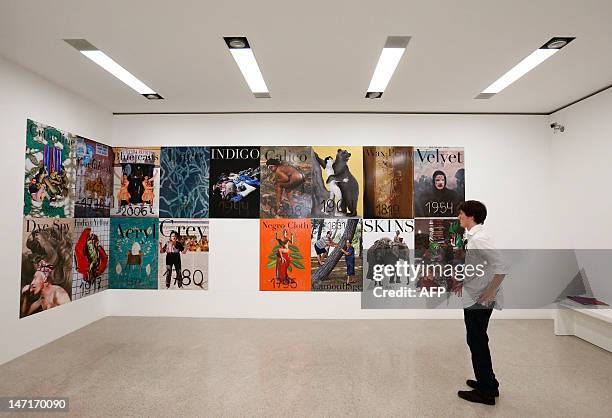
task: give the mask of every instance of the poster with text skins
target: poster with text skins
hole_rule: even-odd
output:
[[[161,147],[161,167],[160,193],[160,217],[189,218],[209,218],[209,180],[210,158],[210,147]]]
[[[20,318],[27,316],[65,304],[71,301],[72,284],[72,256],[74,219],[62,218],[23,218],[21,273],[20,302]]]
[[[413,217],[413,147],[386,146],[363,146],[365,194],[364,195],[364,218],[382,218],[386,219],[399,218],[407,219]]]
[[[114,159],[112,147],[81,137],[77,136],[75,153],[77,162],[75,192],[75,218],[97,218],[110,217],[110,212],[113,202],[113,169]]]
[[[458,207],[465,199],[465,161],[463,148],[448,148],[440,147],[436,148],[414,147],[414,195],[415,217],[454,217],[458,215]]]
[[[360,217],[363,213],[363,168],[362,147],[358,146],[341,147],[325,146],[313,146],[312,178],[312,217]]]
[[[160,218],[158,246],[159,253],[158,266],[158,289],[186,290],[208,290],[209,235],[209,221],[201,219],[182,219]]]
[[[333,291],[337,292],[354,291],[361,291],[363,287],[362,262],[362,235],[361,220],[356,218],[320,218],[312,220],[311,249],[311,290],[316,291]]]
[[[440,266],[436,268],[432,267],[423,270],[416,279],[415,285],[417,289],[441,287],[445,288],[448,295],[460,284],[455,280],[453,270],[455,266],[465,263],[465,251],[463,247],[463,239],[464,229],[460,227],[458,219],[424,218],[415,220],[415,266],[421,265],[426,266]]]
[[[312,203],[311,189],[312,181],[312,151],[310,147],[298,147],[266,146],[261,148],[261,185],[260,218],[304,218],[310,216]]]
[[[110,237],[111,245],[109,275],[109,289],[157,289],[159,244],[158,239],[158,231],[159,219],[144,217],[138,218],[126,218],[111,218],[111,232]]]
[[[108,271],[110,247],[110,218],[76,218],[74,221],[73,244],[74,242],[72,273],[72,300],[74,300],[100,292],[108,288]]]
[[[75,154],[75,143],[76,139],[74,135],[28,119],[26,131],[25,167],[24,186],[24,215],[31,217],[74,217],[75,189],[76,161]]]
[[[158,217],[159,213],[160,147],[126,148],[113,148],[114,154],[114,206],[111,212],[111,216],[122,217]]]
[[[260,214],[260,147],[211,147],[210,168],[210,175],[209,210],[211,218],[259,218]]]
[[[363,241],[364,253],[363,260],[364,282],[364,289],[368,290],[376,286],[383,286],[401,284],[409,284],[409,275],[408,266],[414,258],[414,219],[363,219]],[[407,268],[398,268],[398,262]]]
[[[311,245],[312,223],[310,219],[260,219],[260,291],[311,291],[311,258],[310,253]]]

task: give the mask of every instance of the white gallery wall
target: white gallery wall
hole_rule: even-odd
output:
[[[549,212],[550,130],[547,116],[338,114],[219,114],[215,115],[118,115],[113,118],[113,146],[197,145],[429,145],[465,147],[466,171],[466,198],[482,200],[487,204],[490,213],[486,223],[500,248],[517,249],[554,247],[546,217]],[[210,234],[211,246],[209,292],[189,291],[111,290],[110,311],[115,315],[125,315],[278,318],[454,318],[462,316],[460,311],[448,310],[360,310],[360,293],[290,292],[259,292],[259,221],[255,219],[211,219]],[[551,312],[542,310],[525,311],[508,310],[496,313],[497,317],[550,318]]]
[[[26,122],[28,118],[74,133],[103,141],[110,139],[112,113],[0,57],[0,115],[2,130],[2,144],[0,153],[3,189],[0,216],[3,243],[0,252],[0,263],[3,267],[3,276],[0,281],[0,364],[103,317],[107,314],[104,294],[94,295],[36,315],[19,319],[20,288],[24,178],[24,161]]]

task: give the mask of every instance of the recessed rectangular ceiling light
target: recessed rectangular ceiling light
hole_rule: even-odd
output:
[[[157,100],[163,99],[163,97],[157,93],[116,62],[103,52],[84,39],[64,39],[65,42],[72,46],[84,55],[140,94],[148,99]]]
[[[270,93],[256,60],[254,54],[246,37],[223,37],[228,47],[246,82],[256,98],[271,98]]]
[[[492,97],[503,90],[507,87],[560,50],[570,42],[576,38],[573,37],[554,37],[547,42],[541,47],[537,49],[494,82],[479,94],[475,99],[487,99]]]
[[[406,49],[408,43],[411,37],[409,36],[389,36],[386,41],[373,74],[365,97],[372,99],[381,98],[397,67]]]

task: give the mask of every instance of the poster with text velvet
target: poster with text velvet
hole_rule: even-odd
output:
[[[123,217],[159,217],[159,192],[160,170],[159,166],[160,152],[160,147],[132,148],[121,148],[114,148],[114,206],[110,216]]]
[[[26,135],[24,197],[24,215],[31,217],[74,217],[76,160],[75,155],[75,136],[71,134],[43,124],[27,119]]]
[[[465,179],[464,152],[463,148],[446,148],[442,147],[434,148],[414,147],[414,195],[415,217],[456,217],[458,213],[458,207],[465,199]]]
[[[159,222],[158,288],[176,290],[208,290],[209,233],[209,221],[201,219],[183,219],[161,218]]]
[[[108,270],[110,247],[110,218],[76,218],[74,221],[73,244],[74,242],[72,273],[72,299],[74,300],[100,292],[108,288]]]
[[[361,291],[363,282],[362,271],[362,235],[361,220],[356,218],[339,218],[327,219],[312,219],[311,250],[311,287],[313,291]]]
[[[209,214],[209,180],[210,158],[210,147],[162,147],[160,167],[161,171],[160,202],[159,206],[160,212],[160,217],[189,218],[207,218]]]
[[[363,162],[361,146],[336,147],[330,146],[313,146],[312,177],[312,210],[311,214],[312,218],[325,217],[359,217],[363,215]]]
[[[364,218],[383,218],[387,219],[398,218],[413,218],[413,147],[386,146],[363,146],[365,192],[364,193]]]
[[[364,254],[363,258],[364,280],[364,289],[368,290],[376,286],[384,286],[410,283],[407,269],[396,270],[396,266],[398,262],[410,263],[414,258],[413,252],[414,248],[414,219],[363,219],[363,242]],[[384,268],[395,271],[390,275],[384,274]]]
[[[158,218],[140,217],[142,218],[111,218],[111,247],[109,277],[109,289],[157,289],[158,259]]]
[[[114,159],[112,147],[81,137],[77,137],[75,154],[77,163],[75,193],[75,218],[97,218],[110,217],[110,212],[113,200],[113,167]]]
[[[311,262],[310,255],[312,224],[310,219],[260,219],[260,291],[311,291]]]
[[[312,151],[310,147],[299,147],[267,146],[261,148],[261,183],[260,218],[304,218],[310,216],[312,201],[311,193],[312,177]]]
[[[24,317],[71,302],[72,284],[72,254],[74,219],[58,218],[23,218],[21,273],[20,302],[20,317]]]
[[[211,147],[210,168],[210,195],[209,209],[211,218],[260,218],[260,147]]]

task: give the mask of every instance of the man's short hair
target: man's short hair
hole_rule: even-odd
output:
[[[482,202],[474,200],[469,200],[464,202],[460,205],[458,210],[463,212],[467,217],[473,217],[475,222],[478,224],[483,224],[487,216],[487,211],[486,207]]]

